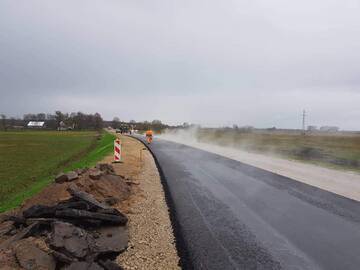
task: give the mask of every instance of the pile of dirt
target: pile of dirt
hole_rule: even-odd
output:
[[[130,187],[123,178],[115,174],[111,165],[105,164],[98,164],[96,168],[75,171],[57,176],[54,183],[38,195],[27,201],[20,210],[1,217],[0,230],[0,269],[113,269],[122,269],[114,261],[117,256],[127,248],[128,240],[127,217],[111,205],[118,204],[130,195]]]
[[[82,190],[94,196],[96,200],[102,202],[111,201],[117,204],[116,206],[123,210],[120,203],[124,201],[130,196],[131,188],[131,184],[124,178],[115,174],[112,165],[105,163],[98,163],[95,168],[86,169],[78,169],[73,172],[59,174],[55,179],[55,183],[47,187],[40,193],[26,201],[19,210],[22,211],[36,204],[53,205],[59,202],[70,198],[70,194],[67,190],[70,184],[74,183]]]

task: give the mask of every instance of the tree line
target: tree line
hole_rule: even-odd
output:
[[[10,128],[25,128],[30,121],[40,121],[45,122],[45,128],[50,129],[61,129],[92,130],[99,130],[103,128],[103,119],[99,113],[92,114],[88,114],[80,112],[64,113],[56,110],[54,114],[50,114],[40,113],[34,114],[32,113],[24,114],[22,119],[11,118],[7,118],[4,114],[1,115],[0,120],[0,130],[6,130]]]
[[[126,121],[122,121],[117,117],[113,117],[115,118],[111,121],[105,121],[105,125],[113,128],[122,130],[126,132],[130,130],[132,130],[145,131],[150,129],[158,133],[165,129],[170,127],[170,126],[161,122],[161,120],[145,121],[140,121],[138,122],[134,120]]]
[[[31,121],[38,121],[45,122],[45,128],[55,130],[65,130],[69,129],[80,130],[99,130],[105,127],[111,127],[115,129],[120,129],[126,132],[130,130],[135,130],[144,131],[150,129],[158,133],[159,133],[165,129],[172,127],[159,120],[147,121],[140,121],[138,122],[134,120],[128,121],[121,121],[119,117],[114,117],[112,121],[105,121],[99,113],[92,114],[88,114],[80,112],[65,113],[60,111],[56,111],[52,114],[46,113],[30,113],[24,114],[22,118],[7,117],[3,114],[0,115],[0,130],[3,130],[19,128],[26,128],[28,123]]]

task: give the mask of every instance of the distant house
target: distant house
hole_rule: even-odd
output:
[[[43,121],[30,121],[27,125],[28,128],[45,128],[45,122]]]
[[[58,130],[60,131],[73,130],[74,128],[74,124],[73,126],[69,126],[64,123],[66,122],[61,121],[59,124]]]
[[[321,128],[320,126],[320,131],[325,132],[337,132],[339,131],[339,127],[333,126],[322,126]]]
[[[317,131],[318,130],[317,126],[308,126],[307,130],[311,132],[312,131]]]

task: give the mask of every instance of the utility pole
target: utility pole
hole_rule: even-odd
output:
[[[307,111],[303,110],[302,119],[302,132],[305,137],[306,132],[305,127],[306,129],[305,124],[306,112]]]

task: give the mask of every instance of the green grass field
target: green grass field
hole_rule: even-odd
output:
[[[338,169],[346,169],[360,172],[360,136],[336,135],[309,135],[303,136],[299,134],[286,134],[266,133],[262,134],[252,133],[244,133],[232,130],[213,130],[201,129],[197,135],[199,141],[243,149],[255,152],[273,154],[284,157],[317,164]]]
[[[28,131],[14,132],[11,131],[7,132],[0,132],[0,212],[6,211],[19,205],[21,202],[37,193],[48,184],[53,181],[55,175],[60,172],[93,165],[100,160],[106,155],[112,151],[113,145],[114,135],[104,132],[99,136],[97,132],[93,131],[83,131],[79,132],[75,131],[66,132],[50,131]]]

